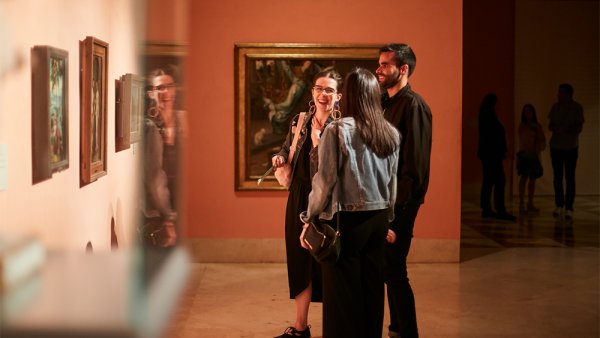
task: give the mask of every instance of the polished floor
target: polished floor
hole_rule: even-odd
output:
[[[514,202],[512,207],[518,217],[518,222],[501,221],[482,219],[476,202],[463,202],[461,252],[461,264],[409,264],[409,275],[415,293],[420,336],[428,338],[469,338],[498,337],[549,338],[561,337],[600,338],[599,251],[600,206],[598,197],[577,197],[575,214],[572,221],[552,217],[553,202],[550,197],[537,198],[539,213],[519,213]],[[165,336],[185,338],[192,337],[272,337],[280,334],[294,319],[294,304],[288,297],[286,264],[193,264],[190,280]],[[321,337],[321,304],[312,304],[309,316],[313,337]]]

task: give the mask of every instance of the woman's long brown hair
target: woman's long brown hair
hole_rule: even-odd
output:
[[[379,157],[385,157],[393,153],[399,143],[397,139],[398,135],[393,126],[385,120],[381,103],[381,96],[380,87],[375,76],[369,71],[363,68],[354,68],[347,76],[345,82],[344,100],[342,100],[344,116],[354,117],[360,135],[364,143]]]

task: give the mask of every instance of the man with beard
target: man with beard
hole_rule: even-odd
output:
[[[412,240],[414,223],[420,206],[424,201],[429,182],[430,160],[432,133],[432,117],[430,109],[422,97],[413,91],[408,83],[408,78],[413,72],[416,65],[416,57],[410,46],[403,44],[388,44],[379,49],[379,66],[376,72],[380,85],[385,91],[382,97],[382,104],[385,116],[400,132],[402,138],[399,158],[397,199],[394,207],[395,218],[390,225],[387,237],[385,278],[387,286],[388,302],[390,313],[389,337],[413,338],[418,336],[414,295],[407,276],[407,258]]]

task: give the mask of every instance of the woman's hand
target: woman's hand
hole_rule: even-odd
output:
[[[165,233],[164,240],[161,244],[162,247],[170,247],[174,246],[177,242],[177,234],[175,228],[174,222],[169,220],[165,220],[167,221],[163,221],[162,225]]]
[[[309,249],[310,249],[309,245],[304,241],[305,234],[309,225],[310,224],[304,223],[303,228],[303,230],[299,238],[300,239],[300,243],[301,247],[302,247],[308,250]]]
[[[388,229],[388,233],[386,237],[386,239],[388,243],[394,243],[396,240],[396,235],[394,231],[390,229]]]
[[[272,163],[273,167],[278,168],[284,165],[285,164],[285,160],[283,156],[280,155],[276,155],[272,157]]]

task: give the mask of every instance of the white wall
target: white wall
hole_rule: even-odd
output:
[[[8,188],[0,192],[0,237],[13,232],[32,233],[40,237],[49,250],[83,251],[87,242],[91,241],[96,251],[110,250],[110,229],[111,217],[115,218],[117,236],[121,247],[133,245],[139,200],[139,144],[115,154],[115,95],[114,80],[127,73],[140,73],[138,50],[143,40],[143,1],[136,0],[1,0],[0,5],[0,100],[0,143],[8,146],[7,169]],[[69,169],[55,174],[51,179],[32,186],[31,135],[31,81],[30,48],[36,45],[48,45],[69,51],[68,119],[69,123]],[[109,43],[108,81],[107,175],[84,187],[79,188],[79,137],[80,133],[79,84],[79,42],[87,36],[92,36]]]
[[[552,105],[556,100],[557,87],[561,83],[571,83],[574,88],[574,99],[583,105],[585,122],[580,136],[579,157],[576,174],[577,195],[599,195],[600,181],[599,101],[600,86],[599,51],[599,1],[554,1],[520,0],[516,3],[515,58],[515,129],[520,119],[521,108],[526,103],[531,103],[536,107],[538,119],[542,125],[549,140],[550,134],[548,130],[548,114]],[[553,195],[552,176],[549,148],[541,154],[545,173],[536,186],[536,194],[544,194]],[[518,193],[517,182],[518,178],[515,174],[514,193]]]

